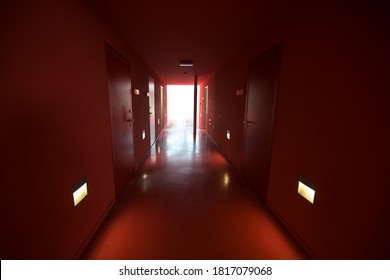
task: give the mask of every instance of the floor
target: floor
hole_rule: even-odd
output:
[[[150,153],[120,196],[100,228],[81,257],[83,259],[139,259],[143,260],[154,259],[160,260],[173,259],[181,260],[244,259],[307,259],[308,257],[284,229],[253,191],[242,179],[237,171],[218,150],[215,145],[203,131],[199,131],[195,141],[190,127],[174,127],[164,130],[152,148]]]

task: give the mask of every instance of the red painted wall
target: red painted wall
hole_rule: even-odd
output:
[[[148,74],[158,79],[132,49],[128,47],[87,9],[75,1],[14,1],[10,4],[1,3],[0,16],[1,43],[0,48],[0,110],[1,114],[0,123],[0,207],[1,211],[0,259],[69,259],[76,256],[114,200],[111,142],[104,44],[105,40],[130,60],[132,75],[132,85],[146,91]],[[71,185],[82,176],[88,176],[89,195],[77,207],[73,206]],[[133,106],[138,110],[135,116],[138,130],[146,126],[142,120],[147,109],[143,96],[133,98]],[[138,159],[142,158],[149,148],[138,141],[135,145]]]
[[[246,95],[236,95],[237,90],[244,89],[246,92],[246,86],[244,86],[246,81],[246,71],[236,72],[236,69],[245,68],[247,64],[241,60],[231,61],[231,67],[226,67],[216,73],[216,85],[218,100],[217,104],[216,117],[217,128],[219,135],[219,146],[223,149],[225,154],[237,169],[240,169],[241,161],[241,150],[237,148],[243,146],[243,123],[245,112]],[[230,130],[230,140],[227,139],[227,130]],[[234,76],[234,79],[226,79],[226,77],[231,77]]]
[[[247,62],[280,41],[284,41],[284,50],[280,81],[268,199],[270,206],[315,257],[323,259],[390,259],[390,232],[388,199],[390,194],[387,174],[390,166],[390,138],[389,125],[390,121],[389,72],[389,26],[388,7],[376,1],[358,1],[351,4],[346,1],[317,1],[300,7],[273,24],[261,37],[243,50],[217,73],[217,91],[213,98],[219,105],[212,110],[218,115],[217,128],[218,134],[212,136],[237,168],[243,144],[228,145],[224,139],[225,130],[229,128],[236,133],[241,133],[243,106],[232,93],[238,88],[247,86],[242,74],[247,72]],[[310,204],[297,194],[297,180],[299,175],[304,175],[318,184],[314,206]]]
[[[216,131],[216,113],[218,109],[217,105],[217,101],[216,80],[215,74],[209,77],[206,81],[201,84],[200,85],[200,89],[202,94],[204,95],[204,90],[207,85],[208,87],[208,114],[209,112],[208,119],[212,121],[207,121],[206,131],[214,140],[215,141],[217,136]]]
[[[157,83],[155,80],[155,114],[156,134],[156,138],[159,136],[162,131],[162,130],[164,127],[164,119],[161,114],[161,91],[160,86],[163,86],[164,88],[164,94],[166,90],[166,87],[161,82],[157,81]],[[164,104],[164,99],[163,102]]]
[[[140,93],[139,95],[133,95],[133,108],[135,116],[134,121],[135,160],[136,169],[141,163],[150,149],[150,140],[149,107],[149,99],[146,94],[149,92],[148,84],[149,82],[148,77],[150,76],[154,79],[155,87],[155,116],[160,111],[157,99],[159,96],[159,86],[161,85],[166,86],[147,65],[143,61],[140,57],[130,53],[131,72],[132,88],[134,89],[138,89]],[[158,129],[156,118],[156,138],[161,133],[161,129]],[[142,139],[142,130],[146,130],[146,135],[145,139]]]
[[[133,95],[133,100],[134,122],[134,132],[135,154],[135,162],[136,168],[140,165],[150,147],[149,110],[149,99],[146,94],[149,91],[148,86],[148,77],[147,72],[145,68],[141,62],[136,63],[134,59],[131,65],[133,70],[132,73],[132,89],[138,89],[140,93],[139,95]],[[145,129],[145,139],[142,138],[142,133]]]
[[[205,103],[204,96],[204,86],[201,86],[200,84],[200,89],[198,95],[198,115],[198,121],[197,119],[198,127],[199,127],[203,129],[205,128],[204,125],[204,101]]]

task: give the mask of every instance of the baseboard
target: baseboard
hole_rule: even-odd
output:
[[[257,197],[263,202],[276,218],[290,234],[303,249],[311,259],[319,259],[316,255],[299,236],[292,228],[282,217],[272,205],[269,201],[265,201],[260,198],[260,196]],[[241,174],[240,170],[234,165],[221,148],[215,141],[207,131],[205,129],[205,133],[214,144],[228,162]]]
[[[216,142],[207,131],[208,130],[204,130],[205,133],[210,140],[211,140],[218,150],[229,163],[233,168],[241,174],[241,172],[239,168],[237,168],[233,162],[234,161],[231,161],[224,151]]]
[[[90,233],[89,233],[87,237],[82,244],[75,254],[73,258],[75,260],[79,259],[86,248],[97,231],[103,222],[115,203],[116,199],[114,198],[110,203],[103,213],[101,217],[100,217]]]
[[[282,217],[278,212],[272,205],[268,200],[266,204],[268,206],[267,207],[281,223],[284,227],[291,235],[303,249],[308,255],[311,259],[316,260],[318,260],[319,259],[315,253],[311,250],[303,240]]]

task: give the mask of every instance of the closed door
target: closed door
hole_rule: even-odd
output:
[[[244,147],[242,163],[242,173],[244,178],[256,191],[263,200],[267,201],[268,186],[272,149],[275,113],[276,109],[277,93],[282,51],[282,45],[277,45],[257,58],[249,64],[248,79],[248,86],[245,121],[243,121],[244,129]]]
[[[116,196],[120,193],[129,181],[134,171],[134,150],[133,127],[132,99],[131,92],[130,67],[129,63],[118,53],[114,49],[107,45],[106,48],[106,58],[108,78],[108,88],[110,111],[112,140],[113,166]]]
[[[150,145],[151,147],[154,143],[156,138],[155,135],[155,88],[154,90],[155,87],[153,78],[149,77],[149,109],[150,129]]]
[[[204,90],[204,97],[203,106],[204,104],[203,113],[203,125],[204,129],[207,129],[208,119],[208,86],[206,86]]]
[[[160,86],[160,118],[161,128],[164,128],[165,127],[164,118],[164,87],[162,86]]]

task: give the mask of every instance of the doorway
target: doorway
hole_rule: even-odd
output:
[[[245,120],[243,121],[244,127],[244,146],[242,164],[241,170],[244,178],[255,190],[263,201],[267,201],[268,187],[272,148],[278,84],[282,52],[282,45],[279,44],[264,53],[250,63],[248,71],[248,92],[246,102],[246,109]]]
[[[149,97],[149,113],[150,133],[150,145],[151,147],[154,143],[156,138],[155,131],[156,131],[155,126],[155,86],[153,78],[149,77],[148,89]]]
[[[168,122],[168,126],[172,126],[185,127],[192,128],[193,124],[194,112],[194,85],[168,85],[167,88]],[[197,103],[199,99],[199,85],[198,90]],[[197,111],[197,119],[198,117],[198,109]]]
[[[164,110],[165,112],[164,107],[164,87],[162,86],[160,86],[160,117],[159,117],[162,130],[165,126]]]
[[[133,127],[133,118],[131,89],[130,70],[129,62],[114,49],[106,44],[106,61],[107,67],[108,89],[110,111],[111,127],[114,179],[116,196],[119,195],[131,177],[134,171],[134,150]]]
[[[204,94],[203,109],[203,128],[206,129],[207,129],[208,119],[208,86],[206,86],[204,90]]]

